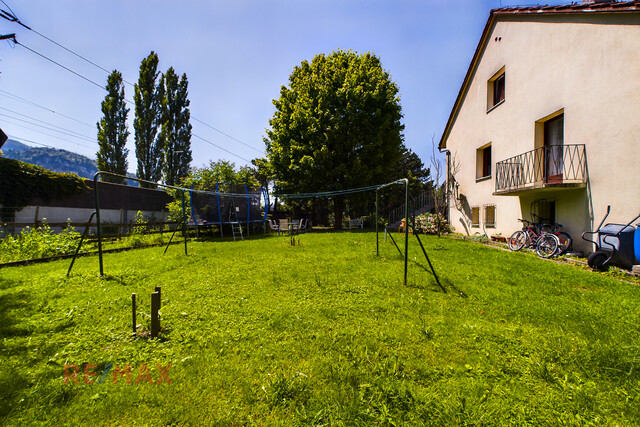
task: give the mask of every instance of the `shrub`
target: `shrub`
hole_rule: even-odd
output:
[[[26,227],[15,237],[9,234],[0,242],[0,262],[8,262],[61,255],[71,254],[75,251],[80,235],[69,223],[62,232],[55,234],[44,218],[42,225],[36,228]]]
[[[428,234],[438,234],[438,223],[440,226],[440,233],[444,234],[452,232],[452,228],[447,222],[443,215],[437,214],[426,213],[420,215],[416,217],[416,229],[423,233]]]

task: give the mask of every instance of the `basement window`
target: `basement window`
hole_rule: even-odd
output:
[[[484,205],[484,221],[485,227],[491,228],[495,228],[496,226],[496,205],[492,204],[487,204],[489,205]]]
[[[471,207],[471,226],[474,227],[480,227],[480,207],[478,206],[473,206],[475,207]]]

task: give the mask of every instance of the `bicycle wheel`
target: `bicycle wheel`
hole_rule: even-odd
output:
[[[508,246],[510,250],[515,251],[520,251],[523,247],[527,246],[528,240],[528,235],[524,231],[521,230],[514,232],[511,236],[508,241]]]
[[[559,240],[559,244],[558,255],[562,255],[563,254],[571,251],[572,247],[572,239],[571,237],[568,233],[562,231],[554,233]]]
[[[552,234],[546,232],[537,240],[535,250],[539,257],[548,258],[554,255],[558,251],[559,243],[559,238]]]

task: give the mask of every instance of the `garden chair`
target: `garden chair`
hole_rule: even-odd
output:
[[[279,222],[279,233],[289,232],[290,230],[290,226],[287,219],[280,219]]]
[[[278,224],[275,220],[269,220],[269,225],[271,230],[279,233],[280,232]]]

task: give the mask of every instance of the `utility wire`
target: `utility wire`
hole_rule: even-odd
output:
[[[7,121],[7,123],[11,123],[14,126],[20,127],[26,129],[54,138],[60,138],[59,136],[53,135],[22,125],[14,123]],[[87,145],[82,144],[72,141],[65,141],[72,144],[83,147],[93,150],[95,149],[95,147],[91,147]]]
[[[77,76],[90,83],[106,91],[106,88],[98,83],[78,73],[63,65],[44,55],[38,52],[15,40],[15,43],[30,51],[35,54],[53,63]]]
[[[236,154],[218,145],[199,136],[195,134],[191,135],[217,148],[230,154],[245,161],[249,163],[251,163],[251,161]]]
[[[98,143],[95,139],[71,130],[49,123],[2,107],[0,107],[1,110],[4,110],[22,117],[42,123],[45,125],[52,126],[52,128],[35,123],[24,120],[1,113],[0,112],[0,116],[8,117],[12,119],[16,120],[46,129],[64,134],[64,135],[74,137],[88,141]]]
[[[14,22],[33,32],[43,38],[68,52],[77,57],[92,65],[109,74],[112,72],[81,55],[59,43],[37,31],[26,25],[19,20],[16,15],[6,3],[3,1],[1,2],[6,5],[11,13],[4,10],[0,10],[1,13],[0,16],[12,22]],[[123,81],[133,87],[133,84],[123,79]]]
[[[195,121],[200,123],[209,128],[235,141],[259,153],[264,154],[264,152],[255,148],[232,136],[227,134],[220,130],[196,118],[192,116],[191,118]]]
[[[1,10],[0,16],[12,22],[14,22],[35,33],[58,46],[109,74],[108,70],[82,56],[29,27],[22,23],[8,5],[2,0],[0,1],[8,7],[11,13]],[[13,40],[16,44],[47,60],[90,83],[106,91],[104,86],[78,73],[48,57],[40,53],[17,41],[14,36]],[[262,154],[263,152],[224,132],[192,116],[192,119],[217,132],[241,144]],[[194,135],[206,142],[224,151],[250,163],[250,161],[202,138]],[[125,102],[135,106],[135,103],[125,98]],[[133,87],[133,84],[123,79],[123,82]]]
[[[45,110],[54,114],[59,115],[68,119],[76,122],[83,125],[93,128],[96,126],[78,120],[74,118],[64,114],[58,112],[50,108],[44,106],[11,93],[4,90],[0,89],[0,95],[16,99],[23,102]]]
[[[39,145],[50,148],[57,149],[59,148],[52,146],[34,141],[20,137],[13,135],[9,134],[11,135],[8,135],[11,139],[20,140],[20,142],[24,141]],[[34,148],[38,148],[36,147],[31,147]]]

